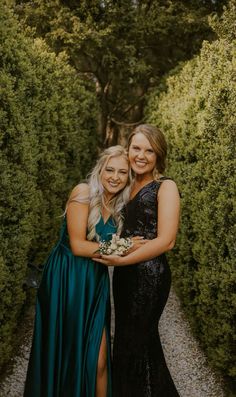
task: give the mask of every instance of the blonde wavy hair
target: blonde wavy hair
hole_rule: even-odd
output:
[[[102,173],[106,166],[109,160],[114,157],[118,157],[123,156],[128,161],[128,157],[127,150],[120,145],[115,145],[117,146],[112,146],[104,150],[100,155],[96,165],[92,171],[89,176],[88,182],[90,195],[90,207],[88,219],[88,234],[87,236],[88,240],[92,240],[95,238],[98,240],[96,233],[96,226],[99,221],[101,217],[101,211],[103,207],[108,209],[117,226],[117,233],[120,234],[123,224],[122,213],[122,209],[124,205],[128,202],[130,194],[131,180],[131,171],[129,167],[128,181],[124,189],[116,194],[109,202],[110,203],[105,203],[104,198],[104,190],[103,186],[101,182],[101,177]]]
[[[123,225],[122,212],[122,208],[129,200],[132,176],[131,178],[131,170],[129,166],[128,179],[126,186],[114,196],[112,198],[108,203],[105,203],[104,196],[104,189],[101,180],[101,176],[109,160],[114,157],[124,157],[127,161],[129,163],[127,150],[122,145],[115,145],[117,146],[112,146],[106,149],[101,153],[97,162],[91,173],[88,176],[89,196],[84,193],[80,193],[70,198],[67,203],[64,216],[66,213],[69,202],[77,202],[89,204],[89,210],[87,230],[88,230],[87,237],[88,240],[92,240],[96,239],[98,241],[99,239],[96,233],[96,226],[102,215],[102,208],[106,208],[110,213],[117,227],[117,233],[120,233]]]

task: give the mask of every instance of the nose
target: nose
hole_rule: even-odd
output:
[[[138,154],[138,158],[143,159],[145,156],[144,150],[140,150]]]
[[[116,181],[119,179],[119,175],[118,171],[115,171],[112,176],[112,178],[115,182]]]

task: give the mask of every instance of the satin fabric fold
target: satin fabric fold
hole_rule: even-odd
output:
[[[66,222],[64,220],[59,241],[53,249],[46,262],[37,297],[34,332],[31,352],[25,386],[24,397],[95,397],[97,364],[103,330],[106,330],[108,357],[108,390],[107,397],[111,397],[111,371],[110,348],[110,296],[109,277],[107,268],[100,264],[96,263],[89,258],[74,256],[70,250]],[[102,240],[107,240],[117,231],[111,218],[105,225],[102,218],[95,229]]]

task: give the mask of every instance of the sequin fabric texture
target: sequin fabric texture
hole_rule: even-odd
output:
[[[178,397],[179,395],[176,389],[166,364],[158,332],[158,322],[167,300],[171,282],[171,272],[164,254],[151,260],[133,265],[114,268],[113,285],[116,321],[113,357],[113,397]],[[161,181],[153,181],[144,186],[126,206],[124,212],[124,223],[122,237],[142,236],[146,239],[154,239],[157,235],[157,192],[163,180],[168,179],[163,177]]]

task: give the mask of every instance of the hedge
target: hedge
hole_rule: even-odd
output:
[[[51,246],[58,236],[58,231],[65,202],[71,188],[86,175],[92,163],[97,151],[96,129],[97,107],[94,93],[88,91],[76,72],[68,63],[65,54],[56,55],[50,51],[44,42],[39,39],[35,40],[24,32],[10,9],[1,3],[0,8],[0,164],[1,171],[0,220],[0,330],[1,334],[0,349],[0,367],[10,358],[14,337],[20,314],[26,298],[24,286],[28,263],[42,264]]]
[[[236,214],[235,203],[236,183],[235,174],[236,158],[235,154],[236,142],[236,41],[222,35],[213,43],[204,42],[199,56],[183,65],[181,69],[167,78],[163,86],[150,95],[147,108],[147,120],[162,127],[169,141],[169,163],[168,172],[176,181],[180,189],[182,200],[182,211],[180,231],[176,248],[170,256],[174,284],[179,292],[192,324],[213,366],[232,378],[236,374],[235,359],[233,352],[235,340],[233,319],[236,304],[235,289],[235,224]]]

